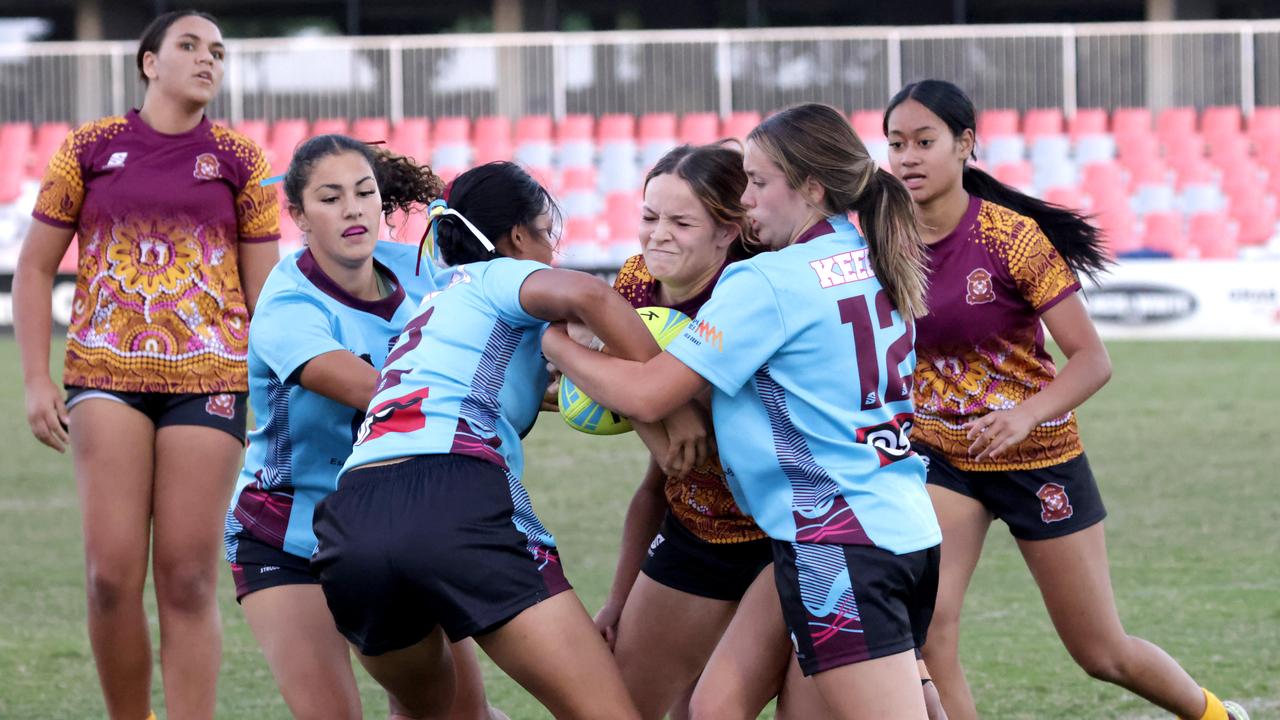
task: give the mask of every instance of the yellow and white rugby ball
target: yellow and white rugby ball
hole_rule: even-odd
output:
[[[598,435],[615,435],[633,430],[629,420],[597,403],[577,388],[567,376],[562,376],[559,384],[558,403],[561,416],[569,426],[584,433]],[[663,307],[645,307],[636,309],[660,348],[664,348],[682,333],[692,320],[688,316],[676,310]]]

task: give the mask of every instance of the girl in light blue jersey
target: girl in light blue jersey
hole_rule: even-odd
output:
[[[639,421],[655,421],[709,387],[721,461],[737,503],[773,540],[774,579],[762,575],[748,591],[694,692],[693,717],[756,717],[785,671],[789,647],[794,648],[800,671],[813,678],[831,716],[842,718],[927,718],[913,651],[923,643],[936,592],[940,532],[924,487],[925,467],[906,439],[912,418],[913,320],[924,312],[923,248],[915,228],[910,197],[899,182],[876,165],[841,114],[823,105],[802,105],[772,116],[748,136],[744,164],[750,182],[743,198],[758,239],[774,250],[729,266],[687,332],[645,364],[612,358],[577,345],[558,327],[546,333],[542,344],[549,359],[598,402]],[[847,220],[851,210],[859,213],[865,237]]]
[[[361,706],[346,644],[337,630],[309,562],[316,543],[311,524],[314,506],[336,488],[339,467],[346,459],[391,343],[426,294],[436,288],[432,276],[415,274],[415,247],[378,240],[381,216],[394,210],[419,209],[439,196],[442,183],[429,169],[344,136],[326,135],[307,140],[296,152],[284,181],[290,212],[307,237],[308,247],[283,259],[270,274],[259,300],[249,342],[250,401],[259,426],[251,433],[244,468],[226,517],[226,547],[240,603],[292,714],[299,718],[360,718]],[[449,718],[489,718],[473,647],[459,646],[452,651],[460,691]],[[391,717],[407,717],[393,699]]]

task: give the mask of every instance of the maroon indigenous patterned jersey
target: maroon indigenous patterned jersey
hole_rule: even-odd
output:
[[[1035,222],[1004,207],[973,197],[966,213],[954,231],[928,248],[930,272],[927,315],[916,320],[915,424],[911,439],[942,452],[953,465],[964,470],[1034,469],[1059,464],[1082,453],[1074,412],[1046,421],[999,458],[976,463],[970,457],[964,424],[993,410],[1010,409],[1044,388],[1057,374],[1051,356],[1045,351],[1041,314],[1080,289],[1080,283]]]
[[[694,469],[683,481],[670,476],[666,479],[664,490],[670,509],[683,525],[705,542],[718,544],[745,542],[766,537],[750,517],[743,514],[737,506],[727,485],[718,458],[713,457],[706,464]],[[649,272],[642,255],[636,255],[626,261],[615,280],[614,288],[636,308],[663,305],[657,298],[658,282]],[[694,318],[699,309],[710,297],[719,277],[718,273],[702,292],[690,299],[670,307]]]
[[[274,189],[259,186],[270,171],[262,150],[244,136],[204,120],[191,131],[175,135],[162,134],[143,122],[135,109],[123,117],[106,117],[73,130],[49,164],[33,214],[36,219],[57,227],[75,229],[79,239],[78,278],[67,343],[64,377],[65,384],[129,392],[212,393],[247,390],[246,368],[248,317],[237,264],[237,243],[275,241],[279,236],[278,203]]]

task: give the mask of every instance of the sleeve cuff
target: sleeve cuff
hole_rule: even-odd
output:
[[[1082,288],[1081,282],[1075,281],[1056,296],[1043,304],[1036,309],[1037,315],[1042,315],[1056,305],[1074,294]]]

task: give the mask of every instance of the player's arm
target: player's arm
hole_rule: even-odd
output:
[[[659,528],[666,510],[666,499],[663,491],[664,473],[657,463],[651,459],[643,480],[630,502],[624,521],[620,550],[612,585],[604,605],[595,617],[595,624],[612,650],[616,640],[617,625],[626,600],[643,564],[649,544]]]
[[[574,321],[582,323],[607,346],[614,355],[631,360],[646,360],[658,354],[660,349],[645,325],[628,302],[601,280],[585,273],[565,270],[549,269],[530,273],[522,285],[519,298],[521,306],[533,317],[553,322]]]
[[[243,242],[238,245],[238,255],[237,259],[241,283],[248,312],[252,316],[256,308],[258,296],[270,272],[279,260],[279,249],[277,240],[259,242]]]
[[[369,363],[346,350],[335,350],[316,356],[304,365],[298,377],[299,384],[310,391],[357,410],[367,409],[374,395],[379,376],[378,371]]]
[[[614,357],[582,347],[572,340],[562,326],[554,325],[543,335],[543,353],[586,393],[602,405],[640,422],[654,422],[663,418],[682,405],[688,403],[709,386],[708,382],[669,353],[664,352],[644,363]]]
[[[1058,375],[1042,390],[1010,410],[992,412],[968,424],[968,435],[972,443],[969,451],[978,461],[997,456],[1025,438],[1036,426],[1052,418],[1059,417],[1080,406],[1110,379],[1112,368],[1108,353],[1078,293],[1073,293],[1046,311],[1042,317],[1051,335],[1068,359]]]
[[[33,218],[21,249],[13,281],[13,318],[20,355],[25,389],[27,418],[33,433],[40,442],[60,452],[64,451],[70,440],[66,428],[68,418],[62,391],[53,382],[49,368],[52,327],[52,291],[58,267],[75,234],[74,228],[61,228]]]

